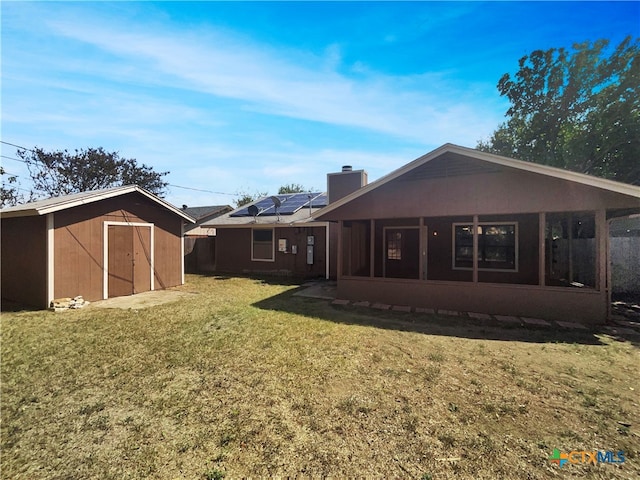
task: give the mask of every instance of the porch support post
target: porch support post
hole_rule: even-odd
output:
[[[473,283],[478,283],[478,248],[479,244],[478,231],[479,224],[478,215],[474,215],[473,218],[473,275],[472,279]]]
[[[330,266],[331,262],[330,253],[330,222],[325,222],[325,279],[329,281],[330,275]]]
[[[543,213],[539,213],[539,233],[538,237],[539,241],[539,250],[538,248],[539,260],[538,264],[539,272],[539,285],[544,287],[546,279],[545,277],[546,267],[545,247],[546,237],[546,216],[545,212],[541,212]]]
[[[603,208],[595,211],[595,221],[597,245],[596,249],[597,261],[596,269],[597,283],[596,287],[601,293],[607,304],[606,313],[607,311],[607,319],[610,318],[611,310],[611,287],[608,279],[609,263],[609,224],[606,218],[606,212]]]
[[[370,269],[369,276],[374,277],[375,253],[375,220],[371,218],[370,223]],[[384,243],[384,238],[383,241]]]
[[[420,274],[419,278],[422,280],[427,280],[426,271],[426,253],[428,237],[425,231],[425,226],[424,217],[419,217],[419,250],[420,254],[419,258],[420,266],[419,264],[420,271],[419,269]]]
[[[343,255],[343,234],[344,224],[343,220],[339,220],[338,225],[338,236],[337,240],[338,244],[337,250],[336,269],[337,267],[336,276],[336,280],[342,276],[343,269],[342,271]]]
[[[607,277],[607,262],[608,254],[607,250],[608,230],[608,224],[606,218],[606,212],[603,210],[597,210],[595,213],[596,235],[597,241],[597,255],[598,261],[596,267],[597,282],[597,287],[599,291],[608,290]]]

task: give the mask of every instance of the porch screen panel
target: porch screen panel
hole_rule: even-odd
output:
[[[596,288],[596,270],[597,260],[596,256],[595,215],[594,211],[585,213],[574,213],[546,214],[545,235],[546,268],[545,283],[549,286],[562,286],[578,288]]]
[[[343,226],[342,237],[343,252],[342,253],[342,274],[346,276],[370,276],[370,222],[368,221],[345,221]]]
[[[456,232],[452,225],[472,225],[473,217],[427,217],[423,221],[429,232],[425,241],[427,249],[427,280],[434,280],[459,281],[469,282],[473,281],[473,238],[470,226],[468,231],[460,231],[457,239],[460,248],[456,249]],[[463,265],[468,268],[454,268],[455,263]]]
[[[478,246],[479,252],[478,268],[489,269],[497,269],[514,270],[517,268],[516,261],[516,224],[484,224],[479,227],[479,242]]]
[[[454,228],[455,241],[454,252],[454,262],[455,268],[466,268],[470,269],[473,268],[473,248],[474,242],[473,227],[470,223],[469,225],[456,225]]]
[[[478,247],[478,270],[492,270],[513,271],[517,270],[517,223],[500,222],[502,223],[480,223],[477,229]],[[455,238],[454,249],[454,269],[473,269],[474,237],[473,224],[463,225],[454,225],[454,234]]]
[[[399,278],[418,279],[420,271],[420,244],[419,229],[415,228],[403,228],[395,229],[387,229],[385,235],[385,277],[394,278]]]

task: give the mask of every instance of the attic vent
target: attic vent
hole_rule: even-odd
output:
[[[345,165],[343,166],[342,167],[342,172],[351,172],[352,170],[352,166],[350,165]]]

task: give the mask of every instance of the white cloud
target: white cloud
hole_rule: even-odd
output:
[[[340,47],[334,44],[328,45],[324,57],[318,57],[304,52],[278,51],[244,38],[238,38],[212,29],[186,32],[147,30],[138,29],[134,26],[112,22],[68,22],[57,20],[50,23],[58,34],[97,47],[131,65],[130,69],[118,69],[103,73],[107,75],[127,76],[151,85],[167,85],[240,101],[243,108],[262,113],[365,129],[425,143],[443,143],[449,141],[471,144],[495,127],[501,119],[494,113],[488,113],[481,99],[467,94],[465,90],[451,87],[446,77],[435,75],[399,77],[370,72],[353,79],[337,72],[341,60]],[[106,66],[88,64],[87,68],[100,69]]]
[[[22,19],[23,30],[31,30],[22,45],[12,37],[3,46],[3,136],[28,147],[36,144],[46,149],[100,146],[172,174],[166,178],[172,184],[214,192],[263,191],[274,193],[281,184],[296,183],[324,191],[327,174],[347,164],[368,170],[371,181],[384,175],[447,141],[472,146],[478,139],[489,134],[499,122],[495,108],[484,100],[494,85],[462,85],[452,82],[450,72],[426,72],[421,75],[394,76],[377,72],[362,61],[345,66],[342,45],[330,42],[318,55],[297,48],[277,49],[211,26],[188,30],[147,18],[150,23],[138,24],[121,16],[99,15],[84,5],[55,9],[30,6]],[[178,205],[231,203],[234,197],[171,187],[168,200]]]

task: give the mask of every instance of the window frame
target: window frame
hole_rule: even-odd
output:
[[[266,262],[275,262],[275,233],[274,228],[251,228],[251,261]],[[269,231],[271,234],[271,242],[262,241],[257,243],[264,245],[270,243],[271,248],[270,249],[271,254],[271,258],[255,258],[255,245],[256,247],[255,232],[258,231]]]
[[[488,221],[483,221],[476,224],[467,222],[458,222],[452,223],[452,270],[474,271],[472,258],[472,267],[461,267],[456,265],[456,227],[465,226],[471,226],[472,230],[474,226],[481,227],[507,225],[514,227],[514,268],[492,268],[482,267],[479,265],[481,261],[479,257],[480,249],[480,234],[476,228],[472,236],[473,240],[472,255],[475,256],[477,247],[478,261],[478,271],[487,272],[494,272],[515,273],[519,273],[519,227],[517,221],[498,221],[494,222]]]

